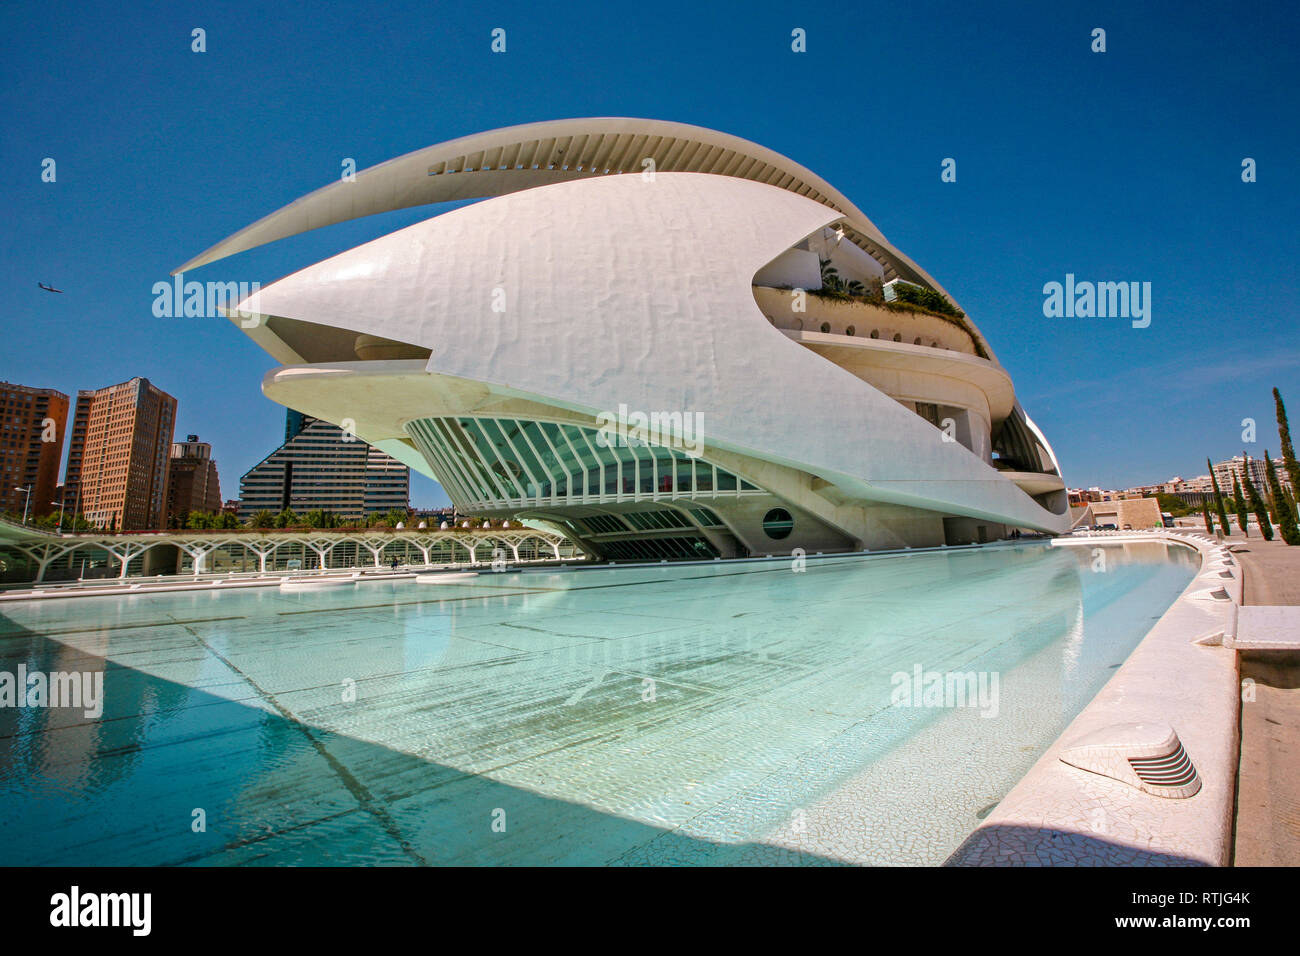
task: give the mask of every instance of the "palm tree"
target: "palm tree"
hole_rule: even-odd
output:
[[[831,260],[827,259],[820,259],[819,261],[822,283],[824,288],[838,289],[841,281],[837,269],[831,264]]]
[[[820,266],[822,285],[819,294],[825,297],[841,299],[848,298],[847,284],[832,264],[829,259],[820,259]]]

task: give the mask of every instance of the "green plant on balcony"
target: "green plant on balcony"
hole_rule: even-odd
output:
[[[865,282],[843,278],[828,259],[819,259],[822,284],[822,288],[807,290],[808,294],[824,300],[847,302],[859,302],[896,313],[924,314],[935,317],[961,330],[970,338],[976,355],[987,361],[990,356],[978,337],[966,323],[964,312],[952,305],[946,297],[931,289],[904,283],[895,284],[895,293],[897,298],[891,301],[884,298],[882,279],[873,276]],[[793,287],[784,284],[774,287],[783,291],[793,291]]]
[[[894,287],[895,301],[903,302],[912,304],[934,313],[953,316],[963,316],[962,312],[954,306],[946,297],[935,290],[899,281]]]
[[[820,259],[820,265],[822,288],[813,292],[821,297],[840,300],[865,299],[869,297],[868,287],[861,281],[842,277],[828,259]]]

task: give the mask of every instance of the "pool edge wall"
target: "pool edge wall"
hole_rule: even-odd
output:
[[[1242,566],[1223,563],[1228,550],[1202,535],[1155,532],[1057,540],[1062,545],[1106,546],[1163,539],[1198,551],[1201,569],[1106,684],[990,814],[946,861],[944,866],[1035,865],[1113,866],[1228,865],[1231,857],[1239,742],[1240,690],[1238,655],[1231,647],[1194,642],[1226,631],[1229,608],[1243,600]],[[1067,765],[1059,759],[1063,749],[1088,734],[1117,724],[1165,722],[1175,729],[1203,784],[1193,797],[1179,799],[1154,796],[1115,779]],[[1220,588],[1226,597],[1210,596]]]

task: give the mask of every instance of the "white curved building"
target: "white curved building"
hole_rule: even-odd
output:
[[[506,128],[415,151],[312,193],[221,241],[178,272],[311,229],[396,208],[490,196],[377,239],[278,280],[242,306],[256,317],[233,319],[282,365],[266,375],[262,390],[276,402],[352,429],[364,440],[439,481],[462,511],[551,522],[601,558],[622,559],[891,548],[996,539],[1014,527],[1060,532],[1068,526],[1065,486],[1049,444],[1017,403],[1012,382],[979,331],[965,316],[834,292],[823,263],[859,291],[883,287],[886,300],[905,283],[946,294],[940,285],[886,240],[866,216],[824,180],[772,151],[729,135],[681,124],[635,119],[573,119]],[[606,441],[620,408],[635,430],[637,413],[656,418],[651,444]]]

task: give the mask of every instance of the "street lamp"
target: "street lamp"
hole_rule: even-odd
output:
[[[26,493],[26,498],[22,522],[25,526],[30,505],[30,498],[33,487],[31,484],[25,487],[15,487],[14,490],[21,491]]]
[[[61,534],[61,531],[64,514],[65,501],[62,499],[57,502],[51,502],[51,505],[58,504],[60,508],[60,515],[57,528],[56,533]]]

